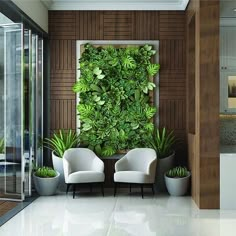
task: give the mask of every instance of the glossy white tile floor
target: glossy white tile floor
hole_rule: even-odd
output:
[[[124,236],[128,235],[137,236],[230,236],[236,236],[236,211],[202,210],[198,210],[190,197],[149,196],[147,196],[143,199],[137,194],[128,195],[124,194],[120,194],[115,198],[111,195],[103,197],[98,194],[84,194],[73,199],[71,193],[67,196],[63,194],[51,197],[40,197],[35,201],[0,228],[0,236],[82,236],[86,235],[95,236]]]

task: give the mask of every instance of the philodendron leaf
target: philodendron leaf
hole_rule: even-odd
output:
[[[98,68],[100,67],[96,67],[93,71],[94,74],[98,76],[99,74],[100,76],[102,72],[103,71]]]
[[[154,90],[152,89],[156,87],[156,85],[154,83],[150,82],[148,82],[148,89],[150,90]]]
[[[131,126],[133,130],[138,129],[139,128],[139,124],[135,123],[131,123]]]
[[[92,84],[91,86],[90,84],[90,88],[95,91],[100,92],[102,92],[102,89],[98,86],[96,84]]]
[[[145,87],[141,90],[146,94],[148,93],[148,87]]]
[[[83,126],[83,131],[87,131],[91,129],[92,127],[90,124],[86,123],[84,124],[83,124],[82,128]]]
[[[145,45],[144,48],[146,51],[150,51],[152,48],[153,47],[149,45]]]
[[[152,55],[155,55],[156,54],[156,50],[151,50],[150,53],[151,51]]]
[[[102,74],[98,75],[97,78],[101,80],[102,79],[106,76]]]
[[[101,100],[96,103],[99,105],[104,105],[105,101]]]
[[[101,99],[102,98],[96,95],[94,97],[93,95],[93,100],[96,102],[100,101]]]

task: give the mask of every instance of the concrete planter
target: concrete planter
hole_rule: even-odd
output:
[[[60,173],[57,172],[57,176],[56,176],[52,178],[43,178],[39,177],[34,174],[33,175],[34,184],[37,191],[39,195],[44,196],[48,196],[53,195],[55,194],[59,183]]]
[[[188,176],[181,178],[173,178],[167,177],[165,174],[165,181],[167,189],[170,195],[175,196],[182,196],[186,194],[188,189],[190,177],[191,176],[190,172],[188,172]]]
[[[169,156],[165,158],[160,159],[159,158],[157,163],[156,178],[156,191],[159,192],[167,192],[166,185],[165,186],[165,181],[164,177],[166,172],[171,169],[173,168],[174,164],[174,160],[175,152],[174,152]]]
[[[66,190],[66,186],[64,177],[63,160],[63,159],[57,156],[53,150],[52,155],[52,161],[54,170],[55,170],[60,173],[59,185],[59,189],[62,191]]]

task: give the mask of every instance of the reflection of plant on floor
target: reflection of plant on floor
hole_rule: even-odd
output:
[[[1,138],[0,141],[0,154],[4,153],[5,149],[4,151],[5,148],[4,147],[4,138]]]
[[[156,52],[150,45],[119,48],[114,48],[113,46],[101,47],[96,48],[89,44],[85,44],[85,50],[80,59],[80,77],[73,89],[73,91],[80,94],[80,102],[77,108],[80,118],[81,124],[80,141],[91,149],[95,151],[98,155],[109,156],[117,152],[117,150],[128,149],[136,147],[147,146],[154,128],[152,119],[156,112],[156,108],[150,105],[149,91],[154,89],[155,85],[151,80],[159,71],[159,64],[151,63],[151,58]]]

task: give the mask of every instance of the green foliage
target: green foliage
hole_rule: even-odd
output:
[[[173,146],[176,140],[175,141],[175,137],[173,131],[167,132],[165,126],[162,130],[156,129],[151,140],[150,141],[150,146],[156,151],[158,159],[162,159],[166,157],[167,157],[172,154],[173,150]]]
[[[52,178],[57,176],[57,172],[53,169],[49,167],[44,167],[46,166],[38,168],[37,168],[35,172],[35,174],[37,177],[44,178]]]
[[[63,130],[59,130],[59,133],[54,133],[52,137],[53,138],[45,138],[44,142],[44,146],[49,149],[55,152],[55,156],[56,155],[61,158],[62,158],[65,151],[70,148],[76,148],[79,143],[79,138],[77,134],[73,131],[71,129],[67,131],[67,132]]]
[[[0,141],[0,153],[4,153],[5,149],[4,144],[4,138],[1,138]]]
[[[189,174],[189,172],[186,167],[184,167],[178,166],[180,167],[175,167],[170,170],[166,173],[166,176],[172,178],[183,178],[188,176]]]
[[[80,135],[81,144],[95,151],[98,155],[107,156],[113,155],[118,150],[135,148],[149,145],[149,141],[152,135],[154,128],[152,120],[157,110],[156,108],[150,105],[150,101],[148,93],[154,89],[156,85],[149,80],[158,73],[159,68],[159,64],[153,64],[151,59],[156,52],[150,45],[140,46],[131,46],[120,48],[116,48],[112,46],[100,47],[94,47],[90,44],[86,44],[85,49],[79,61],[80,77],[74,86],[73,91],[79,94],[80,102],[77,108],[79,118],[81,122]]]

